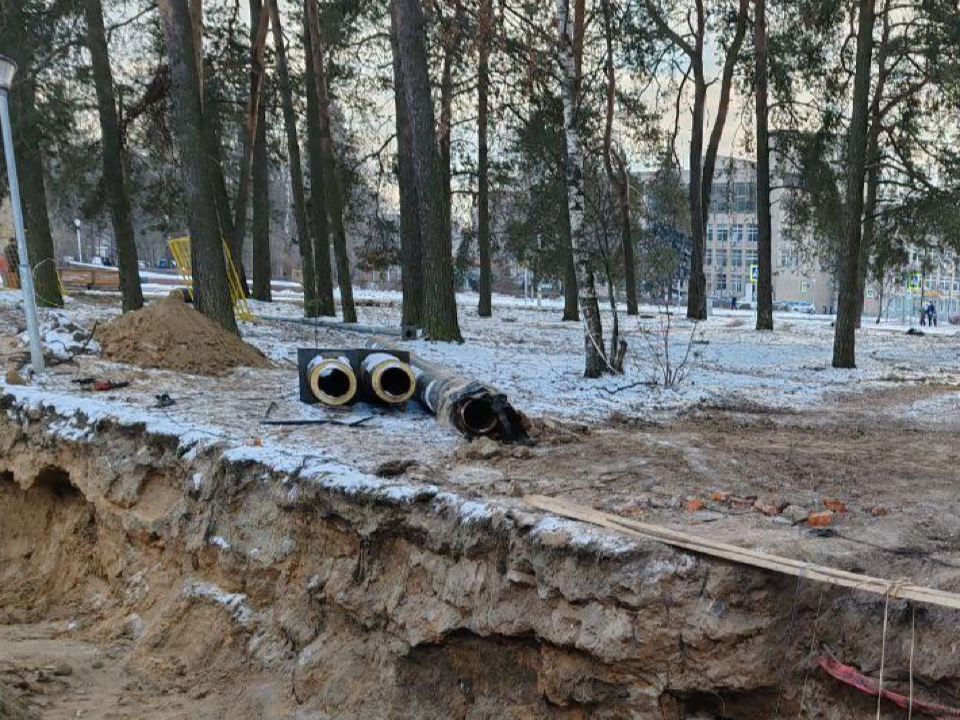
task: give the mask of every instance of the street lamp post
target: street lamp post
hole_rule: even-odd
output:
[[[19,257],[19,278],[23,294],[32,365],[35,373],[44,372],[44,361],[41,346],[32,272],[29,263],[17,171],[14,153],[8,99],[9,90],[17,68],[16,63],[6,56],[0,55],[0,118],[10,193],[12,212]]]
[[[74,223],[76,234],[76,238],[78,258],[78,262],[83,263],[83,257],[81,239],[81,228],[82,224],[80,218],[75,218]]]

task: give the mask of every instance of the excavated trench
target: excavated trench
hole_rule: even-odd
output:
[[[809,664],[822,642],[842,660],[874,674],[879,666],[883,598],[829,589],[770,573],[686,554],[655,543],[630,542],[530,512],[515,500],[479,504],[429,487],[387,486],[333,466],[309,473],[306,465],[278,470],[216,446],[185,446],[180,438],[109,420],[65,419],[51,410],[21,407],[7,396],[0,419],[0,619],[21,624],[80,619],[84,638],[101,644],[124,640],[123,662],[132,672],[177,692],[202,693],[221,700],[217,717],[388,718],[776,718],[801,716],[836,719],[873,716],[876,700],[839,684]],[[918,652],[914,670],[917,692],[946,703],[960,691],[954,614],[925,608],[917,617]],[[893,601],[886,657],[887,680],[902,687],[909,650],[910,608]],[[883,716],[904,715],[890,705]]]

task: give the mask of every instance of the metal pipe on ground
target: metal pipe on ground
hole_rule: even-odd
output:
[[[427,411],[436,416],[441,423],[449,425],[468,438],[487,437],[507,443],[523,443],[529,440],[525,429],[522,415],[512,407],[505,394],[488,384],[459,375],[410,353],[410,361],[416,380],[415,397]],[[374,340],[367,343],[367,348],[389,350],[391,346],[383,340]]]
[[[282,322],[302,324],[313,327],[334,329],[362,334],[369,334],[399,338],[401,340],[416,340],[419,335],[419,329],[411,326],[404,326],[400,328],[395,328],[379,326],[363,325],[355,323],[345,323],[335,320],[328,320],[317,318],[306,318],[283,316],[270,316],[263,319]]]
[[[336,407],[344,405],[352,401],[357,393],[358,385],[357,378],[349,358],[344,356],[328,357],[318,355],[308,363],[306,371],[310,389],[315,398],[324,405]]]
[[[410,366],[393,355],[383,352],[369,354],[360,362],[360,379],[371,398],[375,398],[388,405],[397,405],[405,403],[414,395],[417,383],[414,372]]]

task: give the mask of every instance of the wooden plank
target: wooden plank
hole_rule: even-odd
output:
[[[599,526],[641,539],[653,540],[704,555],[740,564],[851,589],[861,590],[893,598],[906,599],[952,609],[960,609],[960,594],[943,591],[913,584],[904,580],[893,581],[846,571],[744,548],[678,531],[613,515],[567,501],[538,495],[524,496],[524,502],[533,507],[567,518]]]

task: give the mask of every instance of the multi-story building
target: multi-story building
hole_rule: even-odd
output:
[[[717,163],[706,232],[704,266],[708,296],[718,305],[729,305],[735,297],[738,302],[753,302],[756,295],[756,277],[758,261],[758,226],[755,164],[751,161],[722,156]],[[835,304],[835,286],[831,274],[802,260],[802,256],[785,231],[787,222],[783,189],[776,188],[771,192],[773,285],[774,300],[784,302],[809,302],[820,312],[832,312]]]

